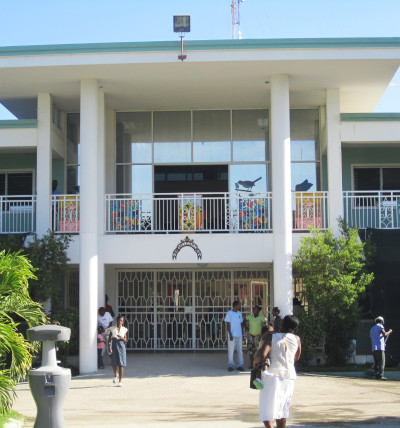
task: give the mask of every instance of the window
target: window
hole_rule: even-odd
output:
[[[354,199],[356,207],[387,206],[392,206],[393,202],[396,205],[400,195],[400,167],[354,167],[353,171],[354,185],[354,190],[360,192],[355,194],[356,198]],[[378,195],[378,192],[383,192]]]
[[[318,110],[306,110],[291,110],[290,117],[291,145],[291,185],[293,191],[316,191],[320,190],[320,165],[319,142],[319,114]]]
[[[0,174],[0,195],[14,196],[27,195],[32,195],[33,191],[33,176],[32,172],[4,172]]]
[[[353,171],[354,181],[354,190],[365,191],[385,191],[400,190],[400,168],[392,167],[355,167]]]

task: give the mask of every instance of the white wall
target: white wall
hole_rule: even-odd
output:
[[[394,142],[400,142],[400,122],[341,122],[341,136],[342,142]]]

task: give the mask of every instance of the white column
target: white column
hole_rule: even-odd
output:
[[[97,231],[99,238],[99,242],[104,234],[105,210],[105,130],[105,98],[104,93],[101,89],[98,94],[98,140],[97,144],[98,148],[98,169],[97,173],[98,181],[97,217],[98,221],[97,226]],[[98,307],[105,306],[105,278],[104,263],[100,256],[98,263]]]
[[[271,76],[271,155],[272,177],[272,216],[274,243],[273,251],[274,257],[274,306],[280,306],[282,316],[293,313],[292,273],[292,216],[291,193],[291,169],[290,146],[290,113],[289,90],[289,79],[287,75],[280,74]]]
[[[97,326],[98,282],[98,223],[97,219],[98,201],[98,151],[99,113],[98,82],[94,79],[83,79],[81,83],[80,130],[80,228],[80,291],[79,295],[80,307],[79,321],[80,331],[80,345],[79,366],[81,374],[90,373],[97,371]]]
[[[337,235],[339,231],[338,217],[343,217],[342,173],[341,133],[340,126],[340,94],[339,89],[327,89],[326,94],[327,99],[326,104],[327,154],[328,184],[328,203],[329,225],[335,235]]]
[[[51,228],[51,204],[52,160],[51,137],[51,116],[52,104],[51,95],[47,93],[42,93],[38,95],[37,115],[38,119],[37,134],[37,181],[36,185],[37,189],[36,231],[39,237],[47,233],[48,229]]]

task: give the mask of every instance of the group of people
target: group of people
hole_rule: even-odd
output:
[[[266,427],[272,428],[275,420],[278,428],[285,427],[293,394],[296,375],[294,364],[300,357],[301,351],[301,340],[294,332],[300,323],[295,315],[286,315],[282,320],[279,307],[274,307],[272,312],[274,318],[273,323],[267,323],[265,317],[261,316],[259,306],[254,306],[251,315],[247,317],[242,317],[240,301],[233,301],[232,309],[227,312],[225,319],[228,336],[228,371],[233,371],[235,367],[238,371],[243,371],[244,362],[242,349],[243,337],[243,326],[248,329],[247,342],[247,348],[249,356],[250,368],[262,364],[262,375],[258,382],[260,392],[259,403],[260,419]],[[235,350],[237,354],[237,363],[235,366],[234,357]]]
[[[122,380],[126,363],[126,343],[128,339],[128,329],[124,326],[125,320],[125,316],[119,315],[116,319],[116,325],[113,325],[113,321],[114,313],[111,306],[107,304],[108,298],[106,295],[106,306],[98,308],[98,332],[97,339],[98,361],[98,369],[104,369],[103,356],[107,349],[108,354],[111,355],[113,374],[113,383],[121,387],[123,386]]]

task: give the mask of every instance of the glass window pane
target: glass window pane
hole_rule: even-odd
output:
[[[383,168],[383,186],[382,190],[400,190],[400,168]]]
[[[230,123],[230,111],[195,111],[193,114],[193,140],[196,142],[216,142],[220,141],[229,142],[231,141]]]
[[[152,193],[152,165],[118,165],[116,171],[116,193],[141,194],[148,194]]]
[[[67,154],[66,156],[67,160],[67,164],[79,164],[80,162],[79,156],[80,150],[80,113],[71,113],[67,115]]]
[[[262,161],[266,160],[266,150],[268,138],[268,110],[240,110],[232,112],[232,125],[233,147],[233,161]]]
[[[320,190],[319,175],[318,171],[319,163],[313,162],[307,163],[292,163],[291,172],[291,187],[292,191],[308,191],[312,192],[318,190]]]
[[[249,193],[255,193],[259,192],[263,193],[267,191],[267,169],[265,164],[242,164],[240,165],[231,165],[230,170],[230,184],[229,186],[230,192]]]
[[[233,161],[262,161],[266,159],[266,155],[265,141],[233,141]]]
[[[315,150],[316,145],[315,141],[309,140],[291,140],[291,161],[311,161],[316,160],[316,148]]]
[[[132,163],[151,163],[152,161],[152,144],[150,143],[146,143],[140,142],[142,143],[133,143],[131,144],[132,156]]]
[[[80,167],[76,165],[72,165],[74,166],[67,166],[67,194],[74,194],[79,193],[80,189]]]
[[[182,143],[175,142],[171,143],[154,143],[154,163],[174,163],[191,162],[191,143]]]
[[[194,162],[230,162],[230,141],[223,141],[221,142],[194,142],[193,149],[193,158]]]
[[[154,138],[154,142],[191,142],[191,116],[189,111],[172,111],[170,112],[154,112],[153,116]]]
[[[290,111],[290,132],[292,144],[291,148],[294,152],[292,155],[292,160],[319,160],[319,113],[317,109],[298,109]],[[315,142],[314,147],[313,148],[311,142]]]
[[[151,112],[135,112],[131,113],[116,113],[116,163],[142,163],[144,162],[151,163],[151,144],[152,140],[151,127]]]
[[[354,168],[353,174],[354,176],[354,190],[358,190],[362,191],[367,190],[381,190],[380,177],[380,168]]]

